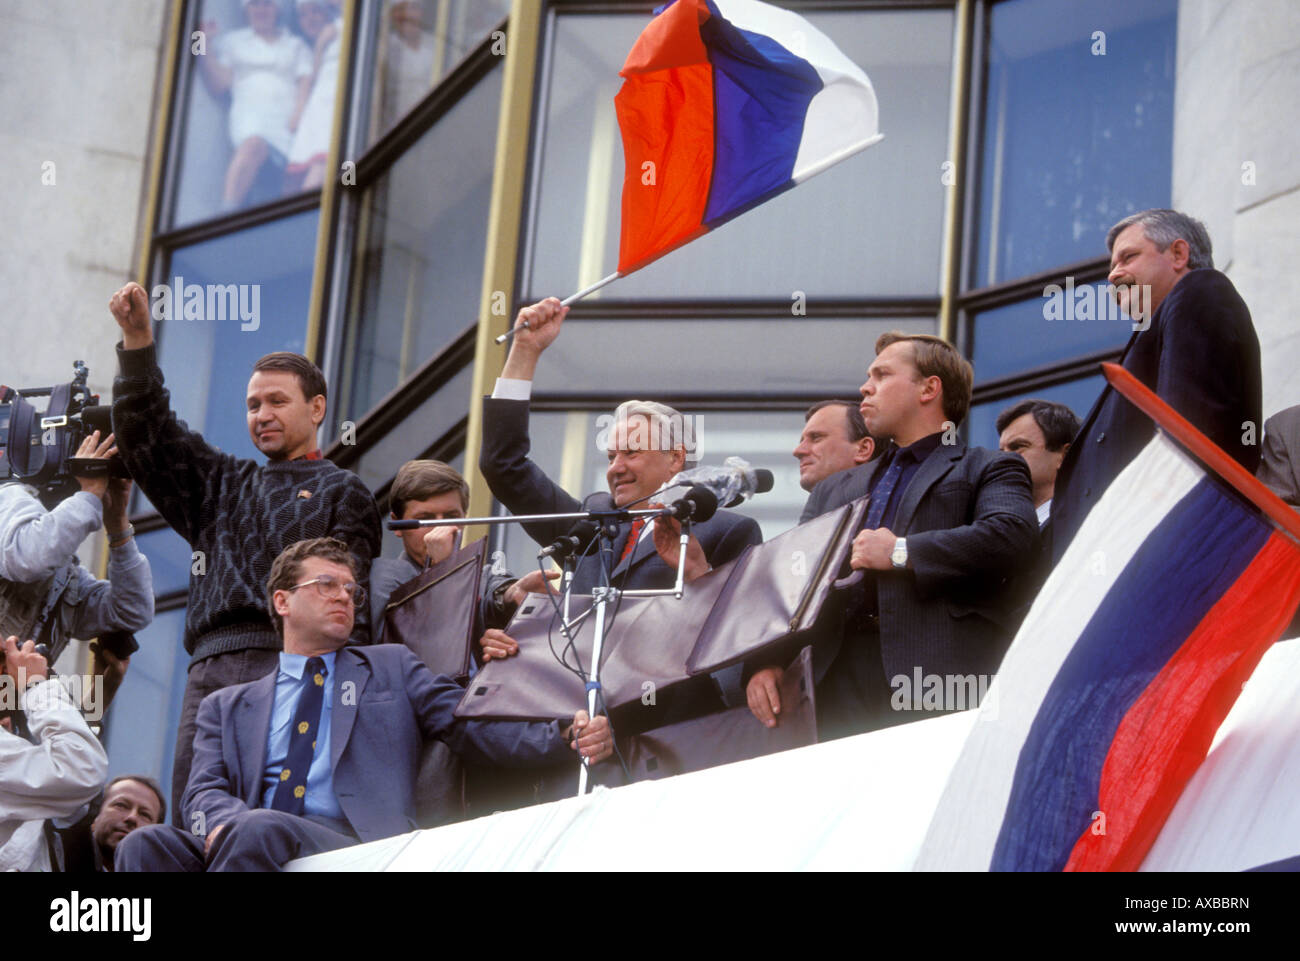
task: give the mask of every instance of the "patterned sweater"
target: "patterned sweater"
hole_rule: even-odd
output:
[[[360,583],[367,586],[371,559],[380,553],[381,521],[371,493],[356,475],[325,460],[272,461],[263,466],[217,450],[179,420],[172,411],[154,346],[128,351],[118,345],[119,371],[113,389],[113,421],[118,447],[133,478],[165,520],[193,549],[184,645],[194,661],[220,653],[251,648],[279,649],[282,645],[269,620],[265,587],[274,558],[288,545],[303,539],[333,535],[348,544],[358,563]],[[357,609],[353,643],[369,643],[369,613],[364,604]]]

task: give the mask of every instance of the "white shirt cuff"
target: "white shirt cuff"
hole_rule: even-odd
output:
[[[519,379],[497,378],[492,394],[492,399],[503,399],[525,401],[531,400],[531,381]]]

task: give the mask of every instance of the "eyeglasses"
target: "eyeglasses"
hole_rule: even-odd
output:
[[[319,595],[328,601],[337,598],[341,595],[346,595],[352,602],[354,606],[360,606],[365,602],[366,592],[364,588],[353,582],[344,583],[330,575],[321,575],[314,579],[293,586],[288,590],[293,591],[303,587],[314,585]]]

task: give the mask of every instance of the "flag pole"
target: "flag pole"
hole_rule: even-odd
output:
[[[561,305],[566,307],[609,284],[624,275],[617,271],[611,274],[573,294],[561,301]],[[516,328],[512,327],[509,331],[497,337],[494,342],[498,344],[505,343],[513,337]],[[528,327],[527,322],[523,326]]]
[[[1101,366],[1107,382],[1128,400],[1153,419],[1160,427],[1261,511],[1274,525],[1300,544],[1300,516],[1275,494],[1130,372],[1117,364],[1104,362]]]

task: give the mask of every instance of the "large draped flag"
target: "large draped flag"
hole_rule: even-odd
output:
[[[625,81],[615,100],[626,160],[618,277],[630,272],[880,140],[875,96],[868,76],[818,30],[797,14],[754,0],[676,0],[661,7],[636,42],[620,72]]]
[[[1261,656],[1286,628],[1300,600],[1300,517],[1126,371],[1108,363],[1106,378],[1164,428],[1107,489],[1045,584],[1007,655],[945,788],[915,866],[921,870],[1131,870],[1138,868]]]

